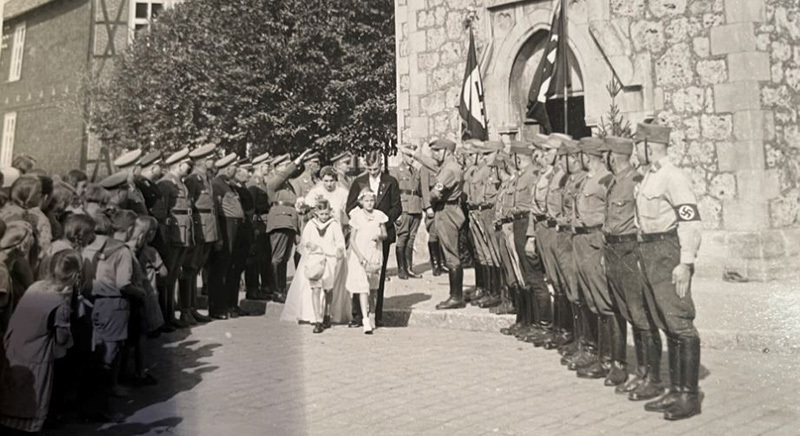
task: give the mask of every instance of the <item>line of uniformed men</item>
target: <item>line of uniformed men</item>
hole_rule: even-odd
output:
[[[634,140],[614,137],[573,139],[565,134],[537,135],[531,143],[513,141],[507,154],[501,142],[468,141],[460,151],[468,155],[466,168],[457,165],[455,142],[440,138],[430,143],[432,157],[401,146],[401,153],[415,158],[436,177],[431,185],[431,211],[450,277],[450,297],[436,307],[440,309],[462,308],[469,302],[480,307],[496,307],[495,313],[516,312],[516,324],[501,331],[542,348],[559,350],[563,364],[583,378],[600,378],[633,401],[654,400],[645,404],[645,410],[662,412],[667,420],[685,419],[700,413],[700,393],[698,389],[700,341],[693,323],[695,314],[690,284],[700,240],[700,217],[690,181],[667,157],[670,128],[651,124],[639,124]],[[456,234],[467,218],[458,206],[462,191],[466,194],[469,227],[476,253],[476,285],[470,294],[464,295]],[[662,346],[659,330],[666,333],[670,380],[666,394],[659,375]],[[632,324],[637,371],[629,379],[626,352],[627,323]],[[639,169],[630,162],[635,148]]]

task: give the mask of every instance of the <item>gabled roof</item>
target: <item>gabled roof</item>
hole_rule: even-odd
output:
[[[55,0],[7,0],[3,9],[3,19],[6,20],[16,17]]]

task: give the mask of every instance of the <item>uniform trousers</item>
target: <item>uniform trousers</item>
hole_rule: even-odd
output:
[[[254,236],[245,272],[245,277],[246,289],[249,291],[255,291],[268,288],[270,282],[271,272],[270,260],[271,256],[271,251],[270,240],[267,234],[262,233]]]
[[[202,268],[207,263],[213,244],[214,243],[201,242],[188,249],[184,260],[179,289],[179,310],[188,310],[197,309],[197,276]]]
[[[614,303],[624,319],[632,325],[634,329],[642,331],[650,331],[655,330],[654,322],[647,308],[647,304],[645,300],[645,288],[642,274],[640,269],[637,249],[638,244],[635,239],[630,241],[615,243],[606,243],[605,250],[605,263],[609,286]]]
[[[570,303],[575,304],[580,303],[579,286],[573,250],[572,240],[573,236],[570,231],[556,230],[555,241],[553,248],[556,262],[554,264],[557,280]]]
[[[555,292],[564,292],[560,283],[557,271],[557,261],[555,252],[555,248],[557,244],[557,233],[555,229],[548,227],[545,222],[540,222],[536,227],[535,232],[537,243],[536,244],[540,254],[541,262],[544,268],[544,273],[553,285]]]
[[[524,286],[524,281],[521,270],[519,259],[514,245],[513,234],[513,222],[503,224],[495,233],[499,251],[501,269],[504,273],[507,285],[513,287],[519,287]]]
[[[615,314],[613,303],[611,299],[606,272],[602,264],[605,251],[603,232],[597,231],[589,234],[575,234],[572,239],[573,245],[573,251],[577,273],[577,278],[582,295],[592,313],[603,316],[610,316]]]
[[[435,218],[429,218],[426,214],[425,219],[425,225],[428,232],[428,237],[429,243],[438,243],[439,241],[438,234],[435,227]]]
[[[544,279],[544,273],[540,251],[537,247],[534,253],[530,254],[526,252],[525,248],[527,241],[527,233],[530,218],[527,214],[513,221],[513,227],[514,245],[518,255],[526,289],[532,293],[536,302],[536,307],[539,312],[540,320],[548,323],[551,321],[550,308],[549,304],[543,304],[545,298],[549,302],[549,293],[545,286]]]
[[[296,231],[292,228],[281,228],[272,230],[269,234],[271,253],[271,263],[274,275],[274,281],[276,289],[273,289],[273,292],[286,292],[286,287],[287,275],[286,268],[292,248],[295,242]]]
[[[421,221],[421,214],[413,213],[415,214],[403,213],[401,225],[396,226],[396,245],[398,249],[408,247],[413,247]]]
[[[225,224],[226,230],[230,235],[232,243],[231,261],[229,267],[226,279],[226,293],[228,300],[228,305],[230,309],[237,308],[239,301],[238,297],[243,273],[246,267],[246,263],[252,241],[252,224],[249,219],[229,219],[225,218]],[[234,231],[227,228],[235,227]]]
[[[694,325],[695,311],[690,285],[684,298],[679,298],[672,280],[672,271],[680,262],[680,244],[677,235],[663,240],[648,242],[639,242],[638,247],[639,258],[644,278],[644,293],[647,306],[652,314],[657,327],[672,337],[699,338],[699,334]]]
[[[242,218],[220,218],[221,232],[222,240],[220,242],[217,250],[212,251],[209,257],[209,288],[207,292],[209,301],[209,315],[216,316],[226,315],[231,310],[230,303],[229,290],[227,282],[229,270],[232,262],[232,258],[238,225],[237,221],[241,222]]]
[[[465,217],[459,204],[453,203],[446,203],[437,210],[435,216],[435,223],[436,229],[444,255],[444,263],[449,270],[455,270],[461,266],[461,262],[459,254],[459,231],[464,223]]]
[[[182,266],[184,263],[188,248],[180,245],[166,245],[163,255],[164,261],[167,271],[166,285],[160,298],[165,321],[176,319],[174,311],[175,305],[175,293]]]

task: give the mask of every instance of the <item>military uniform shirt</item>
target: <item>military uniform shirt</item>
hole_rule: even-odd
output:
[[[575,219],[575,204],[577,200],[577,197],[580,193],[587,174],[584,170],[576,173],[570,174],[566,185],[563,190],[562,207],[562,212],[561,217],[557,219],[559,226],[576,226]]]
[[[632,166],[625,171],[615,175],[609,187],[606,202],[606,215],[604,228],[604,232],[611,235],[622,235],[631,234],[636,232],[635,218],[635,207],[634,192],[637,185],[643,178]]]
[[[245,215],[237,191],[233,189],[229,178],[225,175],[218,175],[212,183],[213,193],[218,209],[218,213],[227,218],[236,218],[243,219]]]
[[[500,189],[498,192],[498,198],[499,200],[495,208],[495,219],[499,219],[508,217],[512,215],[515,204],[516,186],[517,178],[513,177],[501,183]]]
[[[306,169],[301,175],[296,178],[291,180],[291,183],[294,189],[294,191],[297,197],[305,197],[315,185],[314,179],[311,173]]]
[[[516,212],[522,212],[532,210],[534,206],[534,190],[539,177],[539,172],[535,166],[532,165],[524,170],[520,171],[516,179],[515,185],[516,191],[514,208]]]
[[[414,167],[403,162],[396,167],[390,169],[390,174],[397,179],[399,188],[403,212],[410,214],[422,214],[422,196],[419,170]]]
[[[636,205],[638,226],[641,233],[658,233],[670,231],[677,228],[681,247],[681,263],[689,264],[694,263],[701,240],[701,224],[695,195],[690,182],[683,172],[672,164],[666,156],[653,164],[645,174],[636,196]]]
[[[431,189],[435,186],[436,181],[435,176],[431,171],[431,170],[423,166],[420,170],[420,179],[422,202],[422,206],[425,211],[431,207],[430,193]]]
[[[463,174],[460,166],[454,158],[450,157],[443,162],[437,174],[436,183],[431,193],[433,198],[437,198],[443,202],[454,202],[459,201],[462,194],[463,178]]]
[[[579,227],[592,227],[602,225],[605,219],[606,203],[608,187],[613,179],[613,175],[604,168],[596,174],[587,173],[581,190],[576,198],[574,224]]]
[[[198,168],[198,170],[187,176],[184,182],[188,190],[190,199],[193,207],[193,217],[195,228],[195,236],[199,242],[211,243],[220,239],[220,231],[218,226],[216,205],[214,200],[212,183],[210,182],[205,170]]]
[[[563,213],[563,199],[565,186],[569,178],[569,174],[559,167],[555,171],[548,188],[546,203],[548,209],[546,209],[548,218],[553,219],[557,219],[561,217]]]
[[[297,232],[300,232],[299,226],[298,215],[294,205],[297,199],[297,195],[292,185],[286,180],[298,169],[293,161],[284,168],[276,171],[266,178],[267,193],[271,202],[271,206],[268,214],[267,227],[267,232],[277,229],[291,229]]]

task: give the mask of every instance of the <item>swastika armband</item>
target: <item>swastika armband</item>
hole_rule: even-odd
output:
[[[676,214],[679,222],[701,221],[700,215],[696,204],[682,204],[675,207]]]

